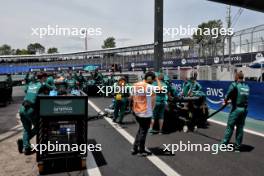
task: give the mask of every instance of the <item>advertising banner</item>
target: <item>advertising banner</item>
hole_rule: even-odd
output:
[[[250,63],[254,61],[259,57],[263,57],[264,53],[260,52],[257,53],[247,53],[232,55],[230,60],[226,54],[223,58],[223,56],[210,57],[204,58],[206,57],[197,58],[199,57],[185,58],[175,58],[167,59],[163,61],[163,67],[175,67],[179,66],[183,67],[190,66],[205,65],[224,64],[229,64],[229,60],[231,64],[237,64]],[[142,68],[144,67],[149,68],[153,67],[153,61],[143,61],[139,62],[128,62],[128,68]]]
[[[207,96],[207,101],[209,108],[216,110],[220,108],[222,106],[222,102],[225,96],[229,86],[231,83],[231,81],[199,81],[201,80],[197,81],[202,85],[203,89]],[[248,111],[248,116],[251,118],[259,120],[264,120],[264,83],[251,82],[247,82],[250,88],[249,104]],[[182,81],[180,80],[174,80],[173,83],[176,88],[180,90],[181,89]],[[231,108],[227,108],[223,111],[228,112],[229,112]]]

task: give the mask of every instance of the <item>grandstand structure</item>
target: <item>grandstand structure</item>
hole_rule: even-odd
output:
[[[81,52],[52,54],[34,55],[14,55],[0,56],[0,73],[17,73],[30,71],[30,69],[36,69],[66,67],[70,67],[81,68],[87,65],[98,65],[102,70],[106,70],[110,69],[112,64],[116,64],[121,65],[124,70],[135,69],[149,68],[153,67],[154,51],[154,44],[146,44],[144,45],[98,50]],[[232,45],[231,58],[229,58],[228,51],[227,40],[223,40],[222,42],[209,45],[205,45],[195,44],[191,38],[185,38],[172,41],[164,42],[163,46],[164,50],[164,55],[163,68],[174,68],[187,66],[220,65],[227,65],[230,59],[233,65],[239,65],[248,64],[254,61],[260,54],[264,55],[264,25],[260,25],[258,26],[235,32],[232,38]]]

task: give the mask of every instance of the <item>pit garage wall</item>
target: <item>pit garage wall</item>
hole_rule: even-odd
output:
[[[207,96],[207,101],[209,108],[216,110],[220,108],[222,105],[222,100],[223,100],[228,88],[231,83],[231,81],[203,81],[199,80],[198,82],[202,85],[203,89]],[[264,83],[248,82],[247,82],[250,87],[249,107],[248,108],[248,117],[259,120],[263,120],[264,122]],[[174,87],[175,85],[178,90],[182,89],[181,88],[182,82],[181,80],[173,80]],[[225,112],[229,112],[230,111],[230,107],[229,107],[224,110]]]

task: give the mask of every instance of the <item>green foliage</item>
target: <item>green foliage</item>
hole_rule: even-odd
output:
[[[203,24],[198,25],[198,29],[201,29],[201,31],[193,34],[193,38],[195,42],[195,43],[208,44],[217,43],[221,41],[222,37],[219,30],[223,28],[223,24],[221,20],[210,20],[210,21],[202,23]],[[209,35],[204,35],[209,31],[214,31],[212,30],[217,31],[217,35],[213,35],[211,32]]]
[[[38,53],[41,54],[45,52],[45,47],[38,43],[32,43],[34,44],[29,44],[27,47],[27,49],[11,49],[13,48],[9,45],[5,44],[1,46],[0,47],[0,55],[29,55]],[[47,52],[50,54],[53,53],[58,53],[58,49],[54,47],[50,48],[49,48]]]
[[[29,54],[34,54],[38,53],[41,54],[45,52],[45,47],[38,43],[33,43],[35,44],[29,44],[27,47],[27,51],[28,49]]]
[[[115,38],[113,37],[108,37],[105,41],[104,39],[104,44],[102,46],[103,49],[110,48],[115,48],[116,46]]]
[[[47,52],[48,54],[57,53],[58,53],[58,49],[54,47],[50,48],[49,48]]]
[[[6,44],[5,44],[1,46],[0,47],[0,55],[8,55],[12,54],[12,51],[11,46],[10,46]]]
[[[28,55],[29,54],[28,50],[24,49],[17,49],[15,53],[17,55]]]

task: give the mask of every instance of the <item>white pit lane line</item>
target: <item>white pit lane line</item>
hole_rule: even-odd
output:
[[[145,157],[150,161],[166,175],[169,176],[180,176],[180,174],[174,170],[172,168],[159,158],[153,154],[150,156]],[[126,131],[122,128],[120,128],[114,123],[109,119],[107,118],[104,119],[116,130],[130,143],[133,144],[134,140],[134,137],[132,136]],[[89,105],[95,109],[98,113],[103,111],[92,102],[93,101],[88,100]]]
[[[88,154],[86,162],[87,168],[87,170],[88,176],[102,176],[100,171],[94,159],[92,152],[88,151]]]
[[[1,134],[0,135],[0,141],[2,141],[4,139],[8,138],[16,133],[17,133],[23,130],[22,123],[21,124],[19,113],[16,114],[17,125],[8,130],[8,131]]]
[[[254,135],[261,136],[259,137],[264,137],[264,134],[259,132],[254,131],[249,129],[244,129],[244,132]],[[222,126],[227,126],[227,124],[223,122],[211,119],[208,119],[208,121]]]

